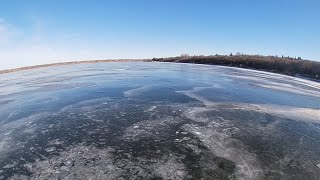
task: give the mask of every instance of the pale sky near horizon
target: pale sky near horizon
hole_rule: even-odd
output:
[[[248,54],[299,56],[305,59],[316,60],[320,61],[320,0],[242,0],[134,0],[48,0],[11,0],[1,2],[0,7],[0,70],[25,66],[58,62],[77,60],[106,59],[145,58],[175,56],[185,53],[195,55],[226,54],[240,52]]]

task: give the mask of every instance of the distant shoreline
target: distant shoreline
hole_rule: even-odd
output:
[[[92,60],[76,61],[60,62],[56,63],[44,64],[40,65],[28,66],[16,68],[4,70],[0,70],[0,74],[4,74],[16,72],[26,70],[28,70],[42,68],[56,66],[61,66],[77,64],[90,64],[99,63],[116,62],[149,62],[152,60],[146,59],[113,59],[109,60]]]
[[[270,72],[303,78],[320,82],[320,62],[313,61],[309,60],[302,60],[299,56],[298,58],[288,57],[267,56],[255,55],[231,55],[222,55],[200,56],[194,56],[184,55],[175,57],[161,58],[153,58],[152,61],[164,62],[187,63],[215,65],[234,67],[241,68],[257,70],[261,71]]]
[[[108,63],[109,62],[161,62],[184,63],[204,64],[211,65],[216,65],[234,67],[241,68],[250,69],[281,74],[287,75],[295,77],[303,78],[315,81],[320,82],[320,62],[290,58],[288,57],[262,56],[254,55],[235,55],[231,56],[225,55],[213,55],[211,56],[182,56],[162,58],[144,59],[121,59],[99,60],[94,60],[74,61],[54,63],[48,64],[29,66],[5,70],[0,70],[0,74],[4,74],[16,72],[26,70],[49,67],[54,66],[60,66],[78,64]]]

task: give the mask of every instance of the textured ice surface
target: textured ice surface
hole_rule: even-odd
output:
[[[308,80],[270,73],[242,69],[202,65],[162,63],[140,63],[109,63],[87,64],[36,69],[0,75],[0,179],[320,179],[320,84]]]
[[[186,170],[184,166],[175,156],[165,157],[165,156],[160,159],[156,159],[134,158],[130,156],[125,158],[120,159],[114,156],[115,150],[111,148],[100,149],[95,147],[79,145],[74,147],[70,147],[65,151],[61,152],[58,157],[56,156],[32,163],[25,164],[24,167],[32,173],[31,179],[106,179],[137,179],[141,178],[146,179],[157,177],[164,179],[183,179],[186,174]],[[28,177],[24,175],[14,175],[11,179],[27,179]]]

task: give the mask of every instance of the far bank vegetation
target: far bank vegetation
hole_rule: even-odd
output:
[[[187,54],[182,54],[181,56],[165,58],[152,58],[153,61],[167,62],[190,63],[204,64],[219,65],[236,67],[254,69],[267,71],[271,72],[280,73],[293,76],[301,76],[309,78],[316,79],[320,80],[320,62],[317,62],[308,60],[304,60],[300,57],[268,56],[254,55],[247,55],[239,53],[227,55],[217,55],[219,54],[208,56],[191,56]]]

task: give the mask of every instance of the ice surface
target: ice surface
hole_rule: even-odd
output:
[[[207,65],[161,63],[140,63],[109,63],[87,64],[36,69],[0,75],[0,179],[185,179],[318,179],[320,175],[320,84],[309,80],[258,71]]]

